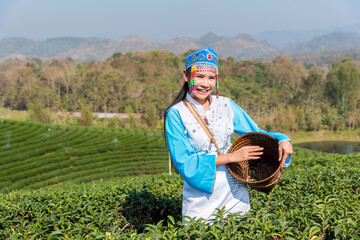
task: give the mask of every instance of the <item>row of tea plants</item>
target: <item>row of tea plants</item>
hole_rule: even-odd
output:
[[[7,120],[0,120],[0,192],[7,192],[27,188],[32,189],[54,185],[70,181],[76,183],[88,182],[96,180],[119,177],[167,172],[168,167],[168,155],[164,141],[159,131],[154,132],[138,129],[113,129],[86,127],[50,125],[28,122],[22,122]]]
[[[285,169],[283,175],[275,189],[268,195],[250,189],[251,209],[246,215],[232,214],[224,217],[222,208],[215,216],[213,224],[206,224],[203,220],[188,219],[184,225],[181,221],[182,181],[178,175],[169,176],[165,174],[112,179],[77,185],[71,183],[57,187],[15,191],[0,196],[0,239],[7,239],[121,239],[360,239],[360,155],[345,155],[323,154],[296,147],[291,166]]]

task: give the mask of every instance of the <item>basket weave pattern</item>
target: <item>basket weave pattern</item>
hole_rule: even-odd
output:
[[[232,175],[252,188],[257,190],[268,194],[275,186],[279,180],[282,174],[281,162],[278,161],[279,154],[278,147],[278,140],[266,134],[255,132],[250,132],[243,135],[236,140],[231,146],[228,152],[230,153],[235,151],[239,149],[244,146],[258,146],[263,147],[263,155],[260,156],[260,159],[243,161],[236,163],[232,163],[227,165],[229,170]]]

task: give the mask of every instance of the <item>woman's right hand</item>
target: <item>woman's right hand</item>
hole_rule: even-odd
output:
[[[229,159],[231,163],[232,163],[249,160],[255,160],[260,158],[260,157],[263,153],[263,147],[255,146],[244,146],[237,150],[229,154],[231,154],[231,155]]]
[[[218,155],[215,161],[216,161],[216,165],[218,166],[223,164],[241,162],[239,161],[254,160],[259,159],[260,157],[263,153],[263,148],[258,146],[245,146],[233,152],[221,155]]]

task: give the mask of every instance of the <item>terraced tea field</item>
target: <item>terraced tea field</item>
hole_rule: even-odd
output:
[[[154,132],[137,129],[110,129],[74,126],[63,126],[5,120],[0,120],[0,192],[6,192],[19,189],[29,189],[57,185],[67,182],[78,183],[103,180],[109,178],[166,172],[168,165],[168,156],[163,139],[160,132]]]
[[[185,226],[181,221],[182,179],[177,173],[170,176],[165,173],[147,176],[146,174],[167,172],[168,157],[161,133],[141,130],[111,129],[44,125],[40,124],[0,120],[0,181],[2,194],[0,194],[0,239],[360,239],[360,154],[331,154],[296,148],[290,167],[286,168],[278,184],[269,195],[250,189],[251,210],[243,216],[235,214],[224,217],[221,210],[214,217],[214,223],[210,225],[200,220],[188,219]]]
[[[240,218],[237,214],[224,217],[220,213],[214,216],[214,222],[212,226],[200,220],[189,219],[185,226],[181,221],[182,179],[178,174],[171,175],[163,174],[112,179],[83,184],[68,183],[61,186],[31,190],[22,190],[0,195],[0,239],[151,239],[345,239],[360,239],[360,155],[343,155],[327,154],[296,148],[291,166],[284,170],[284,174],[270,195],[250,190],[251,211]]]

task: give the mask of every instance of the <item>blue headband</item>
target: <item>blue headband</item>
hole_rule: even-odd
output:
[[[190,68],[194,65],[203,66],[211,66],[217,69],[218,54],[212,49],[210,48],[205,48],[198,50],[189,54],[185,59],[185,68],[186,70]]]

